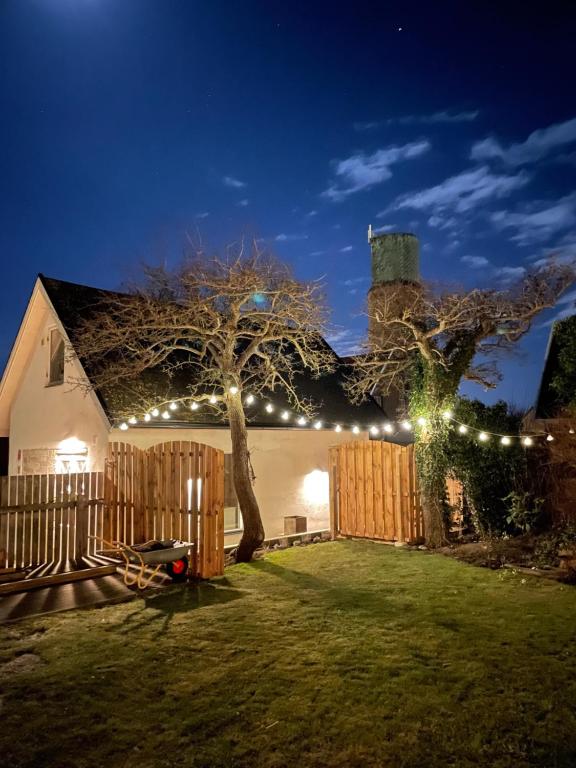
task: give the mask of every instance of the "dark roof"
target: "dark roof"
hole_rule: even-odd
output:
[[[295,384],[300,397],[308,399],[317,404],[321,418],[330,423],[357,424],[365,427],[373,423],[380,424],[386,419],[386,414],[372,398],[357,406],[350,404],[343,387],[345,376],[350,364],[344,362],[334,353],[338,363],[335,372],[316,379],[306,370],[296,376]],[[112,422],[125,417],[133,403],[167,401],[189,396],[190,369],[180,369],[170,377],[160,368],[144,371],[137,379],[97,393],[103,408]],[[84,322],[94,312],[98,311],[101,300],[113,292],[46,277],[42,273],[39,277],[72,343],[78,332],[80,321]],[[201,426],[224,426],[222,422],[207,408],[192,412],[181,407],[169,422],[161,422],[159,426],[176,426],[183,423]],[[257,427],[277,427],[284,426],[279,420],[277,410],[272,414],[266,413],[261,405],[254,408],[253,416],[246,408],[250,426]],[[282,392],[270,393],[270,399],[279,410],[288,405]],[[90,377],[90,369],[85,365],[86,374]]]
[[[572,332],[576,332],[576,314],[554,324],[551,331],[539,390],[536,403],[535,418],[549,419],[559,415],[559,411],[570,403],[566,399],[561,397],[552,386],[552,382],[560,367],[560,356],[564,348],[561,338],[560,330],[566,330],[568,326]],[[576,381],[574,381],[574,392],[576,392]]]

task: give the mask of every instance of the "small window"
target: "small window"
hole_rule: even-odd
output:
[[[50,330],[50,347],[49,352],[50,356],[49,367],[49,385],[64,384],[64,360],[65,352],[64,339],[57,329]]]
[[[224,454],[224,479],[225,483],[224,496],[224,531],[227,532],[242,530],[242,519],[234,487],[232,469],[232,454]]]

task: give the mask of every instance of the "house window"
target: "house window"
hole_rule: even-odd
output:
[[[52,329],[50,333],[49,356],[50,354],[49,365],[49,385],[56,385],[64,383],[64,359],[65,351],[64,340],[58,329]]]
[[[227,532],[242,530],[243,525],[240,511],[233,482],[232,467],[232,454],[224,454],[224,480],[225,484],[224,491],[224,531]]]

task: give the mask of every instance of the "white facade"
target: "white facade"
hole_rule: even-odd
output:
[[[142,448],[173,440],[188,440],[209,445],[231,454],[230,434],[228,428],[171,428],[135,427],[126,432],[112,428],[94,393],[67,384],[49,385],[49,339],[52,328],[64,331],[41,284],[37,284],[0,387],[0,431],[9,437],[9,474],[53,471],[48,465],[57,455],[66,454],[67,446],[81,446],[77,467],[87,471],[103,471],[109,441],[127,442]],[[368,440],[368,433],[353,435],[325,430],[293,428],[249,429],[249,447],[256,480],[254,488],[259,503],[267,538],[284,534],[284,516],[306,515],[308,531],[324,529],[329,526],[328,480],[328,446],[353,439]],[[83,374],[78,363],[66,361],[64,381],[69,381]],[[229,536],[226,543],[232,543],[235,537]]]

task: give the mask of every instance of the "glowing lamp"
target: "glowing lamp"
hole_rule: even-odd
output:
[[[266,412],[268,413],[272,413],[274,410],[274,408],[272,404],[271,403],[267,403],[265,407]]]

